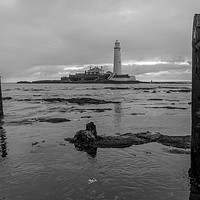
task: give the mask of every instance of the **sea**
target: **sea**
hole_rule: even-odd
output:
[[[73,137],[77,131],[85,129],[87,123],[94,122],[98,135],[117,135],[125,133],[156,132],[166,135],[175,136],[191,135],[191,83],[155,83],[121,84],[27,84],[2,83],[4,117],[0,123],[0,200],[80,200],[84,199],[127,200],[133,199],[138,200],[188,200],[190,196],[190,184],[188,173],[190,166],[190,155],[170,153],[166,150],[172,148],[155,142],[141,145],[135,145],[125,148],[98,148],[96,154],[92,156],[85,152],[77,150],[74,145],[64,140],[68,137]],[[116,102],[116,103],[92,104],[88,103],[80,104],[63,101],[47,101],[43,99],[56,99],[87,98]],[[39,118],[51,119],[58,118],[64,118],[69,120],[59,123],[51,123],[51,121],[38,121]]]

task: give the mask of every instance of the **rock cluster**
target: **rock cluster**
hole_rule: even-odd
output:
[[[171,136],[163,135],[158,132],[153,133],[148,131],[147,132],[137,133],[136,134],[130,133],[123,134],[115,136],[98,136],[96,131],[96,127],[93,122],[88,123],[90,124],[86,124],[86,130],[81,130],[77,132],[73,138],[65,138],[64,140],[74,144],[74,145],[78,150],[82,150],[88,152],[92,152],[93,150],[97,151],[97,147],[102,148],[122,148],[129,147],[133,145],[139,145],[152,142],[157,142],[162,144],[166,146],[168,146],[185,149],[190,148],[190,136]]]
[[[99,99],[89,98],[72,98],[68,99],[64,98],[46,98],[42,99],[20,99],[17,101],[28,101],[26,102],[35,101],[43,101],[51,103],[60,102],[68,103],[72,103],[80,105],[89,104],[104,104],[115,103],[119,103],[121,102],[111,101],[103,100]]]
[[[68,122],[72,121],[71,120],[64,118],[57,118],[59,117],[55,118],[44,117],[41,117],[37,118],[32,118],[24,119],[16,121],[7,122],[7,124],[12,125],[28,125],[38,122],[56,123]]]

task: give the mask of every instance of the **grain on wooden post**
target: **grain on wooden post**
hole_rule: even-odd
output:
[[[190,173],[191,171],[191,176],[195,179],[195,183],[200,186],[200,14],[195,14],[193,22],[192,43],[192,131],[191,152],[191,168]]]
[[[2,100],[3,102],[2,96],[1,83],[1,75],[0,78],[0,117],[3,117],[4,113],[3,115],[3,103]]]

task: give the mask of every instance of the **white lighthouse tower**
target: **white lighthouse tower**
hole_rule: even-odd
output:
[[[109,78],[108,76],[108,80],[116,83],[123,82],[131,83],[132,82],[137,82],[136,78],[134,77],[136,76],[130,76],[127,74],[122,74],[121,58],[121,54],[120,50],[121,50],[120,44],[118,40],[116,40],[114,48],[114,61],[113,74],[110,74]]]
[[[118,40],[116,40],[114,48],[114,63],[113,74],[121,75],[122,74],[121,59],[121,54],[120,50],[121,50],[120,44]]]

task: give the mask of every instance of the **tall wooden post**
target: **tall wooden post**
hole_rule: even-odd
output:
[[[196,186],[200,187],[200,14],[195,14],[193,23],[192,44],[192,128],[191,149],[191,164],[190,175],[191,175]]]
[[[2,97],[1,82],[1,75],[0,77],[0,118],[3,117],[4,113],[3,115],[3,103],[2,100],[3,102]]]

